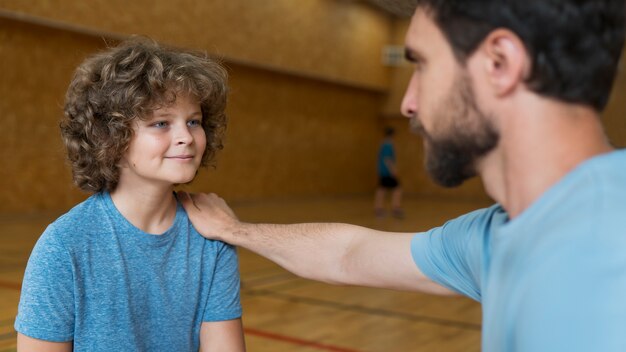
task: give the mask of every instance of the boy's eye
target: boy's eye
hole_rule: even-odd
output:
[[[154,123],[151,125],[154,127],[160,128],[163,128],[168,126],[168,123],[165,121],[159,121]]]
[[[201,124],[201,120],[197,119],[192,120],[188,121],[188,126],[193,127],[202,125]]]

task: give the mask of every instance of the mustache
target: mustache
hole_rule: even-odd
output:
[[[409,127],[411,132],[417,134],[418,134],[424,137],[429,137],[428,133],[425,130],[421,122],[418,118],[417,116],[414,116],[410,118],[409,123]]]

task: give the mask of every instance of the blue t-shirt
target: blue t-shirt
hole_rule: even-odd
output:
[[[127,221],[116,208],[107,192],[92,196],[52,223],[39,239],[32,252],[25,272],[15,329],[24,335],[48,341],[74,341],[74,351],[197,351],[199,347],[199,332],[202,321],[220,321],[239,318],[241,313],[237,256],[234,247],[221,242],[204,239],[192,226],[182,206],[178,204],[175,219],[171,228],[161,235],[151,235],[140,230]]]
[[[381,144],[378,155],[377,165],[378,175],[382,177],[386,177],[391,176],[391,173],[385,162],[388,159],[395,162],[395,154],[394,150],[393,145],[390,141],[386,141]]]
[[[481,302],[483,309],[482,349],[487,352],[596,351],[611,352],[626,351],[626,151],[616,151],[584,162],[552,187],[518,217],[510,221],[504,210],[498,205],[471,213],[451,221],[443,226],[415,236],[412,242],[412,255],[419,268],[432,280]]]

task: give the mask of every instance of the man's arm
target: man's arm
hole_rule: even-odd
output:
[[[29,351],[37,352],[70,352],[73,350],[72,341],[66,342],[51,342],[33,338],[22,334],[18,332],[17,335],[17,352],[31,352]]]
[[[204,322],[201,324],[200,339],[200,352],[226,351],[239,352],[245,352],[245,344],[241,319],[234,319],[232,320],[213,322]]]
[[[396,233],[384,232],[353,225],[336,223],[315,223],[282,225],[274,224],[252,224],[240,222],[223,200],[214,194],[199,194],[191,195],[180,192],[179,197],[196,229],[205,237],[224,241],[250,250],[266,257],[299,276],[334,284],[344,284],[417,291],[441,294],[453,294],[450,290],[432,281],[421,272],[412,259],[410,246],[413,233]]]

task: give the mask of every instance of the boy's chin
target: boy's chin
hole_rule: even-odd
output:
[[[174,187],[187,185],[192,183],[197,175],[199,170],[196,170],[196,171],[193,176],[190,176],[185,178],[181,178],[178,182],[174,182],[173,185]]]
[[[181,182],[174,183],[173,186],[175,187],[188,185],[192,183],[194,181],[195,177],[195,176],[190,179],[186,181],[185,180],[181,180]]]

